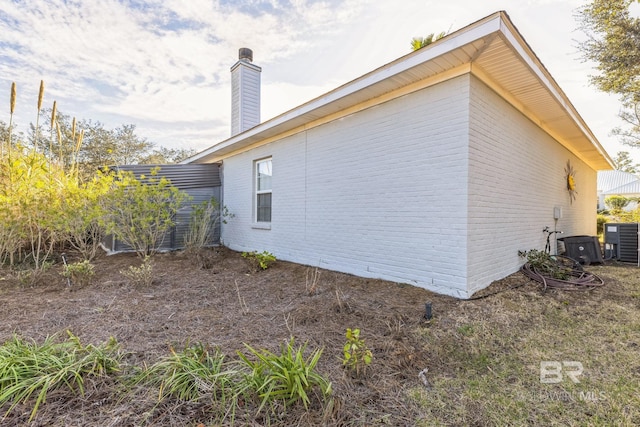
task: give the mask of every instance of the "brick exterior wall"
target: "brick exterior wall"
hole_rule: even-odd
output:
[[[443,293],[459,296],[466,296],[466,180],[469,77],[460,77],[394,100],[224,160],[224,202],[236,216],[223,227],[223,242],[235,250],[268,250],[281,259],[364,276],[414,284]],[[252,228],[253,214],[253,161],[269,156],[273,158],[273,210],[270,230]]]
[[[542,230],[547,226],[564,232],[563,236],[596,234],[595,210],[596,202],[596,172],[590,168],[476,78],[472,78],[469,141],[469,186],[468,285],[470,294],[489,285],[492,281],[506,276],[518,270],[523,261],[517,255],[518,250],[544,249],[546,237]],[[577,199],[571,204],[566,185],[564,170],[568,159],[576,172]],[[563,217],[554,223],[554,207],[562,208]]]
[[[563,217],[557,224],[566,234],[595,234],[595,173],[476,78],[464,75],[277,141],[225,159],[222,166],[224,203],[236,217],[223,226],[222,241],[235,251],[268,250],[279,259],[364,276],[411,284],[464,299],[497,279],[516,271],[520,264],[517,249],[544,248],[543,226],[553,226],[553,206],[563,207]],[[273,157],[273,199],[272,222],[268,230],[254,225],[254,160]],[[577,171],[578,199],[570,206],[564,182],[564,168],[569,158]]]

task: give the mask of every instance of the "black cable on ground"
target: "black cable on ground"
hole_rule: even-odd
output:
[[[516,289],[525,285],[530,284],[527,282],[523,283],[521,283],[514,285],[513,285],[507,288],[496,291],[492,293],[477,296],[469,298],[463,301],[472,301],[479,300],[492,296],[496,295],[503,292],[511,290]]]

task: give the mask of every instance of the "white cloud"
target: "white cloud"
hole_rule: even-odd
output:
[[[45,105],[50,106],[54,99],[65,114],[100,121],[113,128],[127,122],[138,124],[138,134],[167,146],[188,145],[203,148],[228,137],[230,108],[229,68],[237,59],[238,47],[253,48],[255,62],[263,68],[263,119],[270,118],[408,53],[410,38],[436,32],[459,29],[495,11],[506,9],[516,26],[606,146],[616,146],[607,133],[615,126],[616,102],[588,86],[589,65],[580,63],[574,39],[579,37],[574,12],[585,2],[578,0],[531,0],[520,2],[505,0],[453,0],[446,2],[431,0],[382,1],[376,0],[141,0],[133,2],[114,0],[35,0],[19,3],[9,0],[0,0],[0,96],[7,94],[12,80],[18,83],[18,121],[24,131],[35,118],[35,106],[40,78],[46,82]],[[8,113],[3,112],[0,101],[0,120],[8,121]]]

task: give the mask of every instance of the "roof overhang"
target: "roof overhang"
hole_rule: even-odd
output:
[[[521,36],[504,11],[499,11],[443,38],[426,47],[402,57],[331,91],[242,133],[219,143],[187,159],[182,163],[207,163],[219,161],[231,155],[292,135],[452,78],[469,73],[477,77],[576,156],[595,170],[612,169],[613,162],[564,93]]]

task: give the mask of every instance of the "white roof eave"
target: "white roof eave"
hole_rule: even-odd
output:
[[[571,127],[579,131],[581,143],[572,149],[571,137],[566,141],[558,141],[578,155],[580,150],[589,151],[582,158],[596,170],[611,168],[613,163],[606,152],[589,129],[566,96],[520,35],[509,19],[505,12],[497,12],[449,35],[427,47],[411,53],[366,74],[323,95],[217,144],[187,159],[182,163],[207,163],[220,160],[231,153],[245,149],[257,143],[297,129],[305,129],[306,125],[320,117],[338,113],[352,105],[362,102],[365,98],[372,99],[383,95],[391,90],[399,89],[417,79],[431,77],[424,65],[430,64],[440,58],[448,58],[454,60],[465,55],[464,49],[469,50],[469,45],[480,40],[494,40],[496,34],[502,35],[501,40],[517,54],[519,67],[525,66],[528,70],[544,87],[550,101],[560,105],[571,122]],[[477,53],[467,61],[471,63],[482,55],[482,47],[473,47]]]

